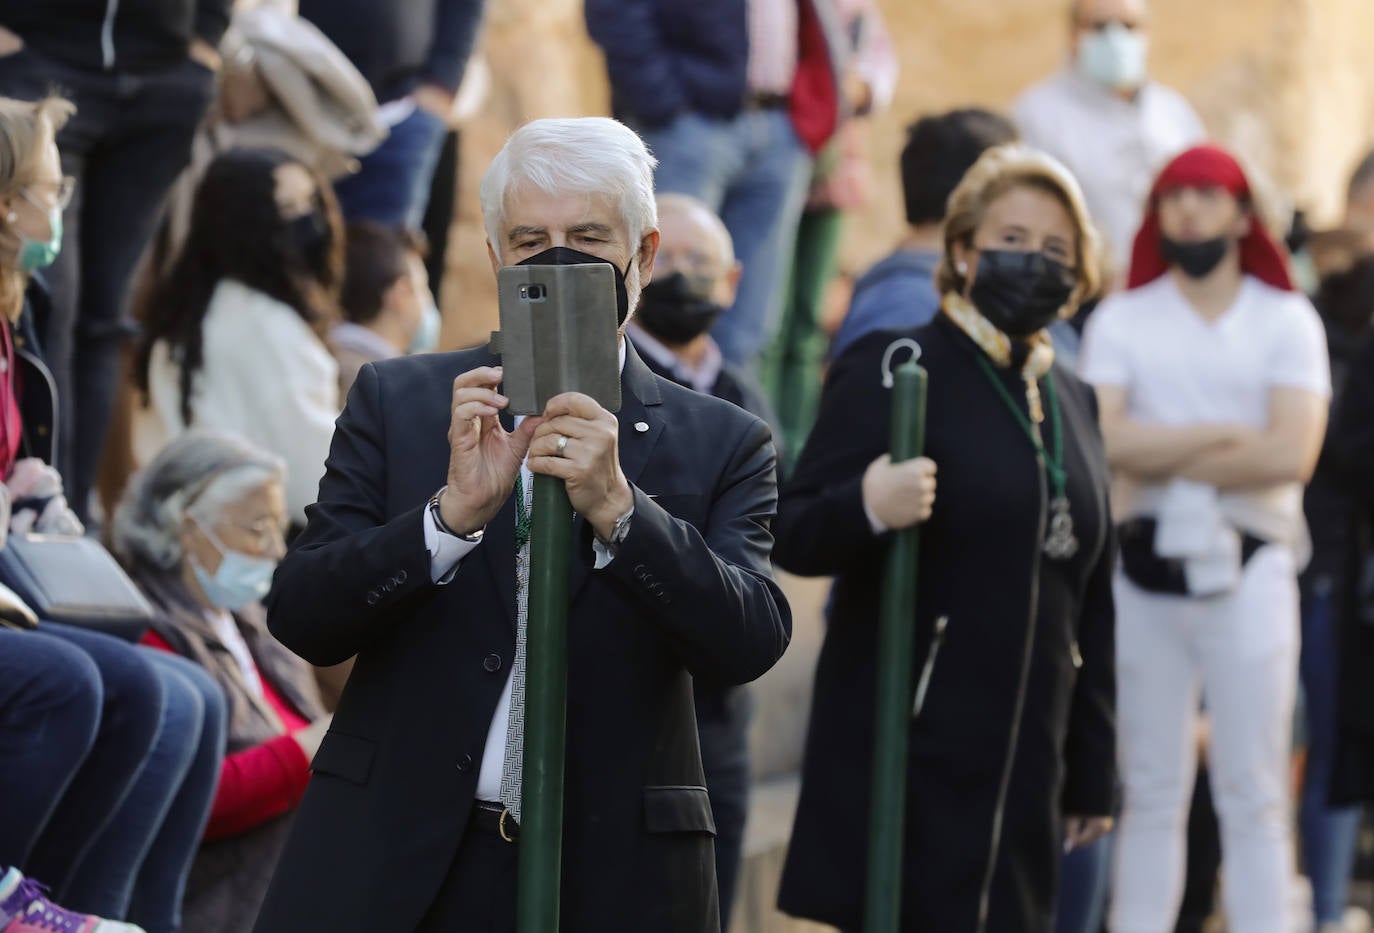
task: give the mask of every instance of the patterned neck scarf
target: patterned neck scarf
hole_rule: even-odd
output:
[[[1012,340],[984,317],[963,296],[948,291],[942,299],[942,311],[962,331],[999,367],[1011,368],[1014,357]],[[1038,382],[1050,371],[1054,361],[1053,343],[1047,331],[1042,330],[1028,339],[1029,350],[1021,367],[1021,374],[1026,386],[1026,396],[1032,420],[1037,426],[1045,420]]]

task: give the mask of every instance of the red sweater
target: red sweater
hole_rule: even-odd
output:
[[[304,793],[309,777],[309,760],[291,733],[310,724],[264,678],[262,682],[264,698],[282,720],[287,733],[255,746],[226,756],[223,762],[218,786],[205,834],[206,841],[215,841],[240,834],[294,809]],[[149,632],[143,640],[145,645],[171,652],[171,646],[155,632]]]

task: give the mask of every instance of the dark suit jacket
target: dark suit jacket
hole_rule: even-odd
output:
[[[508,502],[446,587],[433,586],[422,526],[425,501],[445,480],[452,378],[491,360],[483,350],[397,359],[364,367],[340,417],[317,504],[308,510],[308,527],[282,564],[269,605],[269,627],[283,642],[316,665],[359,657],[313,767],[315,771],[257,926],[262,933],[320,929],[381,933],[412,931],[442,884],[470,814],[486,735],[515,651],[514,500]],[[579,518],[574,533],[569,640],[563,930],[718,931],[711,816],[699,758],[691,684],[694,673],[737,684],[758,677],[780,657],[790,637],[790,612],[770,573],[771,521],[775,508],[774,454],[763,422],[732,406],[653,376],[631,349],[624,368],[619,458],[636,498],[632,526],[609,567],[594,571],[591,529]]]

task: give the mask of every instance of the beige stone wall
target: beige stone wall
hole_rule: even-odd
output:
[[[1312,209],[1319,224],[1336,220],[1347,172],[1374,138],[1374,4],[1366,0],[1154,0],[1152,65],[1156,76],[1182,91],[1195,103],[1214,136],[1240,149],[1296,203]],[[968,103],[1006,108],[1022,88],[1057,67],[1067,48],[1067,0],[879,0],[897,45],[903,73],[893,109],[872,122],[871,149],[876,187],[871,207],[851,225],[842,250],[844,267],[856,271],[884,252],[901,229],[895,162],[905,124],[922,112]],[[523,120],[541,116],[605,113],[607,92],[598,53],[585,36],[579,0],[491,0],[482,46],[493,69],[493,93],[464,139],[461,214],[450,260],[457,272],[444,296],[447,346],[480,343],[495,323],[494,288],[485,256],[476,199],[477,179],[506,134]]]

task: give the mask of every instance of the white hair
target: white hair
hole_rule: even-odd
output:
[[[660,215],[672,212],[679,212],[692,217],[706,228],[717,241],[721,254],[722,261],[731,266],[736,260],[732,235],[721,218],[702,200],[691,195],[676,193],[664,193],[657,196],[657,204]]]
[[[113,549],[127,565],[142,564],[165,570],[178,569],[184,558],[181,536],[182,525],[188,514],[208,526],[217,523],[224,510],[267,482],[284,482],[285,470],[283,460],[232,435],[204,430],[191,430],[174,439],[131,483],[116,511],[112,525]]]
[[[526,124],[513,133],[487,169],[480,186],[480,199],[487,238],[498,257],[502,255],[501,229],[508,195],[525,184],[551,195],[604,196],[617,205],[628,230],[630,247],[635,250],[644,234],[658,225],[652,172],[658,163],[638,135],[620,122],[603,116],[565,119],[539,119]]]

